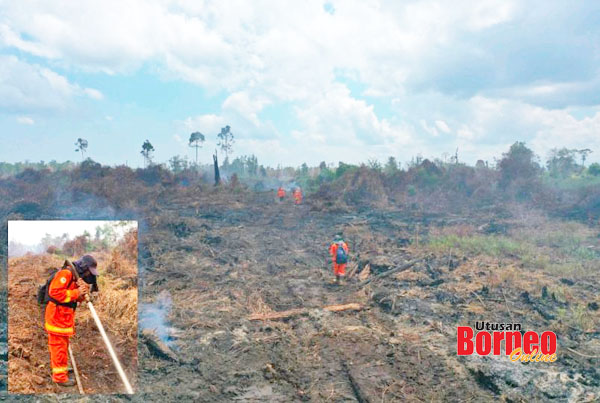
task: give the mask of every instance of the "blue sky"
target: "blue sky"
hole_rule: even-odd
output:
[[[459,158],[473,164],[478,158],[494,162],[514,141],[525,141],[544,160],[552,147],[587,148],[594,150],[587,161],[600,161],[600,3],[555,1],[320,1],[292,2],[268,1],[54,1],[0,1],[0,161],[79,160],[74,143],[79,136],[89,140],[88,156],[105,164],[142,165],[141,146],[146,138],[155,146],[155,162],[165,162],[174,155],[195,155],[186,143],[192,131],[201,131],[208,138],[199,160],[209,164],[221,126],[230,125],[235,136],[234,156],[255,153],[261,162],[272,166],[365,161],[393,156],[404,162],[417,155],[441,159],[459,149]]]

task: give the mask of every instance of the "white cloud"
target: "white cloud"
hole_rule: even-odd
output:
[[[459,141],[463,140],[473,145],[480,144],[497,145],[496,157],[507,150],[506,146],[518,141],[525,141],[543,160],[551,149],[557,147],[578,148],[590,148],[594,150],[600,150],[600,109],[596,108],[597,112],[593,116],[577,119],[566,110],[556,109],[552,110],[518,101],[512,100],[500,100],[481,97],[475,97],[467,102],[465,109],[470,112],[464,117],[464,124],[458,132]]]
[[[86,88],[82,90],[86,95],[93,99],[98,100],[102,100],[104,97],[102,93],[98,90],[91,88]]]
[[[426,120],[422,119],[419,121],[421,128],[432,136],[435,137],[439,136],[439,132],[435,125],[431,126],[428,124]]]
[[[34,119],[30,118],[32,117],[22,116],[18,116],[16,119],[18,123],[26,125],[34,125],[35,123]]]
[[[515,140],[528,140],[539,150],[546,144],[595,144],[596,115],[579,121],[563,110],[551,110],[534,106],[553,98],[559,107],[580,101],[580,93],[587,93],[586,105],[597,105],[599,80],[594,78],[596,61],[591,51],[592,73],[584,68],[577,81],[571,74],[553,70],[554,63],[536,64],[535,54],[554,54],[552,37],[544,38],[551,47],[537,47],[538,30],[547,24],[536,19],[549,15],[568,29],[557,27],[555,35],[571,33],[572,22],[556,12],[520,2],[499,0],[442,2],[433,0],[403,2],[371,0],[330,1],[314,0],[294,3],[262,0],[256,2],[230,1],[141,0],[72,2],[60,0],[56,2],[4,2],[0,7],[0,47],[18,50],[45,60],[54,70],[133,74],[143,65],[165,78],[196,83],[210,95],[226,95],[219,111],[203,112],[176,123],[181,142],[193,131],[200,131],[212,139],[226,123],[231,125],[239,143],[258,148],[268,146],[294,159],[294,153],[286,151],[298,144],[295,152],[322,158],[337,154],[364,161],[367,148],[374,155],[423,153],[472,149],[475,155],[483,143],[503,147]],[[0,108],[28,115],[31,110],[64,108],[75,96],[101,100],[105,97],[98,89],[82,87],[47,67],[24,62],[13,56],[0,56]],[[292,138],[282,136],[268,112],[271,107],[292,109],[296,122],[285,130]],[[596,43],[594,30],[576,44]],[[377,97],[385,108],[374,102],[360,97]],[[431,92],[439,104],[427,104]],[[515,65],[512,80],[505,77]],[[387,105],[395,111],[383,114]],[[389,100],[401,99],[397,105]]]
[[[468,16],[467,25],[470,29],[477,30],[485,29],[510,20],[517,8],[515,4],[501,0],[491,1],[472,3],[472,7],[467,10]]]
[[[408,144],[413,140],[412,135],[406,128],[395,124],[386,119],[381,119],[375,114],[373,105],[369,105],[363,100],[357,99],[352,97],[348,88],[341,84],[336,84],[321,97],[317,98],[306,107],[296,107],[296,113],[302,128],[295,132],[294,137],[298,139],[308,139],[317,144],[338,144],[355,147],[361,149],[367,146],[378,146],[394,143]]]
[[[466,1],[447,3],[434,1],[400,4],[395,2],[353,1],[330,3],[331,15],[320,0],[292,4],[268,1],[249,4],[242,2],[214,2],[113,0],[109,1],[37,3],[35,7],[24,6],[20,3],[6,3],[1,7],[6,19],[0,24],[0,43],[39,56],[57,60],[66,65],[113,74],[131,71],[148,62],[156,62],[165,68],[164,74],[176,76],[216,90],[223,89],[234,92],[259,86],[265,92],[280,99],[303,99],[311,92],[331,83],[334,70],[339,67],[354,70],[372,93],[393,91],[400,88],[412,69],[420,67],[414,62],[427,50],[448,42],[464,29],[479,30],[508,21],[513,13],[512,2],[489,0],[474,5]]]
[[[178,144],[183,145],[187,145],[187,144],[181,136],[177,134],[174,134],[172,137]]]
[[[469,140],[474,140],[476,136],[474,132],[466,125],[462,125],[457,131],[457,135],[458,139]]]
[[[221,128],[225,126],[226,122],[224,118],[220,116],[213,114],[206,114],[193,117],[188,117],[182,122],[185,129],[190,132],[199,131],[206,136],[212,133],[219,133]]]
[[[261,124],[259,120],[258,114],[268,102],[264,97],[258,97],[253,99],[245,92],[236,92],[227,97],[222,106],[224,109],[228,109],[238,114],[245,119],[251,122],[257,127]]]
[[[324,93],[313,96],[307,106],[303,103],[296,103],[295,110],[298,129],[293,129],[288,137],[281,137],[270,121],[262,121],[257,114],[264,106],[262,99],[255,100],[247,93],[235,93],[224,101],[220,115],[208,114],[188,118],[181,123],[183,130],[189,131],[198,130],[207,135],[207,139],[214,137],[225,124],[230,124],[236,137],[235,151],[244,154],[256,154],[260,160],[273,165],[299,165],[303,162],[318,163],[323,160],[334,162],[341,160],[358,162],[365,159],[365,150],[369,149],[372,156],[383,159],[401,149],[405,151],[418,143],[409,129],[405,126],[377,117],[372,106],[361,100],[352,97],[348,88],[341,84],[336,84]],[[208,151],[203,151],[202,158],[209,158]]]
[[[79,96],[86,96],[96,99],[102,96],[100,92],[91,88],[83,89],[77,85],[72,83],[65,77],[45,67],[25,62],[12,55],[0,55],[0,108],[10,111],[30,111],[60,109],[65,108],[71,98]]]
[[[449,127],[445,121],[441,120],[436,120],[435,123],[436,127],[441,131],[444,133],[450,133],[451,131]]]

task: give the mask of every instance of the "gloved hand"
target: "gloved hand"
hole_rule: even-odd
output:
[[[87,284],[81,278],[77,280],[77,284],[79,292],[79,296],[77,300],[79,302],[85,301],[87,295],[89,295],[89,288]]]

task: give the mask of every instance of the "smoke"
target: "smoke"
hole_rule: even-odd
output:
[[[8,257],[11,258],[20,257],[25,255],[28,253],[38,254],[44,252],[42,244],[32,245],[28,245],[13,241],[9,241],[8,246]]]
[[[290,178],[273,178],[269,177],[265,178],[251,177],[240,177],[239,180],[242,183],[255,191],[261,192],[266,191],[276,191],[279,187],[283,187],[287,192],[291,192],[295,188],[300,187],[295,181]]]
[[[139,323],[140,329],[146,329],[153,330],[159,338],[162,341],[170,347],[172,347],[173,338],[171,336],[174,332],[174,328],[169,323],[167,319],[171,310],[172,302],[171,295],[167,290],[163,290],[158,295],[157,299],[152,303],[142,303],[140,307]]]
[[[301,187],[294,181],[292,181],[288,183],[284,187],[287,192],[291,191],[296,188]]]
[[[51,207],[51,214],[57,219],[84,219],[107,220],[117,220],[127,218],[131,219],[131,214],[117,213],[109,201],[102,198],[86,192],[75,192],[70,189],[62,189],[58,188],[55,193],[54,203]]]

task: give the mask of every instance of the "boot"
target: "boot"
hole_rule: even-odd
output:
[[[57,385],[63,387],[71,387],[76,385],[76,381],[72,378],[70,378],[65,382],[53,382]]]

